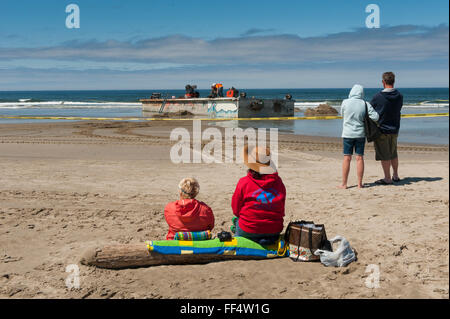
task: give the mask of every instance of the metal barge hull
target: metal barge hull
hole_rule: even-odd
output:
[[[285,117],[294,115],[294,100],[280,99],[258,99],[237,97],[239,98],[200,98],[178,99],[141,99],[143,116],[151,116],[156,113],[173,113],[183,111],[187,111],[196,116],[202,116],[214,118],[218,117],[225,118],[239,118],[262,117]]]

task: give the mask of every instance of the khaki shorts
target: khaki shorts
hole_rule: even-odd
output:
[[[374,141],[375,152],[377,161],[386,161],[395,159],[398,157],[397,150],[397,142],[398,134],[382,134],[379,138]]]

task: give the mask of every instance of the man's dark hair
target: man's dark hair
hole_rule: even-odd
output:
[[[394,85],[395,81],[395,74],[392,72],[384,72],[382,78],[386,85]]]

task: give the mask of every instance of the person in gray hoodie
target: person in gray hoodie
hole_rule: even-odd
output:
[[[354,151],[356,156],[357,167],[358,187],[363,188],[364,163],[365,135],[364,121],[366,114],[366,103],[367,105],[368,115],[373,121],[378,121],[379,116],[370,103],[365,102],[364,97],[364,87],[356,83],[351,90],[348,99],[343,100],[341,107],[341,114],[343,118],[343,129],[342,133],[344,158],[342,168],[342,184],[338,187],[343,189],[347,188],[348,177],[350,169],[350,165]]]

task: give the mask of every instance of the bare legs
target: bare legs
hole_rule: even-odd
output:
[[[349,173],[350,169],[350,164],[352,159],[352,155],[344,155],[344,158],[342,166],[342,184],[337,188],[345,189],[347,188],[348,178]],[[359,189],[364,187],[362,182],[364,173],[364,157],[356,154],[357,169],[358,185]]]
[[[351,155],[344,155],[344,158],[342,166],[342,183],[338,188],[346,189],[347,187],[348,176],[349,174],[350,169],[350,165],[352,157]]]
[[[398,157],[396,158],[392,160],[391,159],[391,163],[393,170],[393,172],[392,179],[396,180],[399,179],[398,170],[399,163],[398,158]]]
[[[384,181],[389,184],[393,182],[392,181],[390,173],[391,160],[387,160],[389,161],[381,161],[381,165],[384,173]]]
[[[358,184],[358,188],[362,188],[364,187],[363,184],[364,167],[364,157],[359,155],[356,156],[357,166],[357,170]]]
[[[392,159],[394,160],[381,161],[382,169],[383,167],[384,177],[384,181],[389,184],[393,182],[393,179],[397,179],[399,178],[398,173],[398,167],[399,165],[398,158]],[[393,170],[392,179],[391,176],[390,169],[392,165]]]

